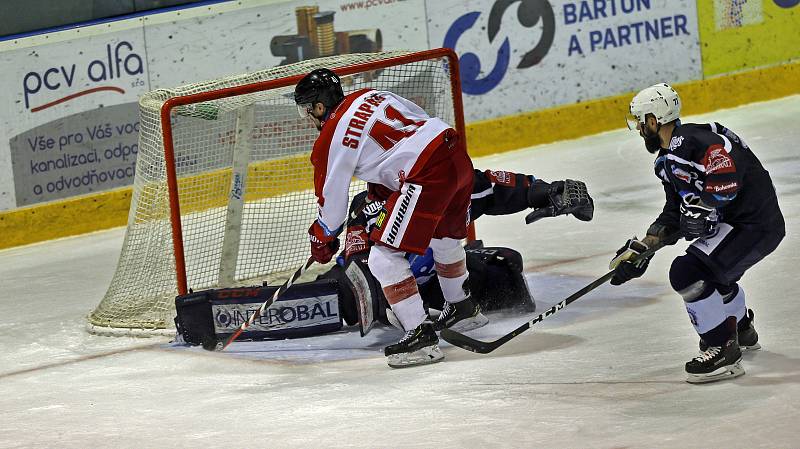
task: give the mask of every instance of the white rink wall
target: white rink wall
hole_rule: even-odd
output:
[[[653,71],[673,83],[702,79],[698,16],[695,0],[606,0],[599,2],[552,0],[499,1],[423,0],[334,0],[256,1],[252,0],[208,5],[76,28],[44,35],[0,41],[0,100],[10,106],[0,110],[0,211],[131,185],[138,146],[138,97],[146,91],[265,69],[282,63],[286,57],[307,56],[310,49],[298,44],[297,9],[316,6],[321,13],[333,12],[333,30],[356,38],[337,36],[337,47],[330,50],[334,55],[341,51],[414,50],[451,46],[460,55],[466,120],[472,122],[620,94],[650,84]],[[346,39],[351,49],[339,48]],[[640,70],[644,61],[649,70]]]

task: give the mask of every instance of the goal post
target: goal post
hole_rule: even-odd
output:
[[[140,138],[129,219],[117,268],[104,298],[88,318],[88,331],[98,334],[149,335],[172,332],[175,296],[192,290],[253,284],[293,269],[309,257],[307,230],[316,213],[312,167],[308,157],[318,132],[307,120],[298,117],[292,95],[295,84],[313,68],[327,67],[339,74],[346,94],[366,87],[395,92],[417,103],[430,115],[442,118],[457,129],[465,146],[463,109],[457,57],[451,49],[437,49],[415,52],[402,51],[341,55],[314,59],[242,75],[149,92],[140,98]],[[351,183],[351,196],[363,189],[363,182]]]

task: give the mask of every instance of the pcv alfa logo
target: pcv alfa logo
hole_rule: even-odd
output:
[[[109,91],[124,94],[125,90],[119,86],[104,84],[112,80],[118,80],[123,76],[136,76],[144,73],[144,64],[142,58],[135,52],[132,44],[127,41],[121,41],[115,44],[107,44],[105,48],[106,54],[99,58],[91,61],[87,66],[79,69],[76,63],[51,67],[43,70],[27,72],[22,81],[25,108],[32,112],[36,112],[76,98],[98,92]],[[49,102],[36,106],[31,105],[32,100],[42,91],[67,91],[65,96]],[[144,81],[138,78],[130,82],[130,87],[144,86]],[[81,84],[89,88],[74,93],[70,88]],[[82,72],[89,82],[80,82]]]

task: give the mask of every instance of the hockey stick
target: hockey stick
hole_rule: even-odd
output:
[[[482,354],[490,353],[515,337],[529,329],[535,324],[556,313],[568,305],[606,282],[612,278],[616,271],[612,270],[555,305],[543,313],[520,326],[511,332],[493,341],[481,341],[470,337],[447,328],[443,329],[440,334],[441,338],[453,345],[470,351]],[[665,245],[664,243],[658,243],[651,248],[640,254],[633,262],[644,259],[651,256]],[[661,241],[673,241],[681,237],[679,233],[670,236]]]
[[[213,348],[208,348],[204,345],[204,349],[221,351],[226,348],[241,335],[242,332],[248,327],[280,296],[293,285],[296,280],[303,275],[314,262],[313,257],[309,257],[305,264],[296,270],[294,274],[273,294],[273,296],[263,303],[257,311],[245,322],[238,328],[236,332],[229,337],[224,343],[218,341]]]
[[[224,343],[218,342],[212,347],[208,347],[204,344],[204,348],[208,350],[217,350],[221,351],[225,349],[240,336],[243,331],[248,327],[280,296],[293,285],[299,277],[301,277],[314,262],[314,257],[309,257],[305,264],[296,270],[294,274],[274,293],[272,297],[263,303],[258,310],[231,335]],[[346,222],[343,227],[343,230],[347,228],[351,220],[355,218],[367,205],[366,201],[349,214]]]

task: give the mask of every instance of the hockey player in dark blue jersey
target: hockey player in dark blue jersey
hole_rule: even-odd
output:
[[[659,242],[673,244],[669,237],[680,235],[692,242],[684,254],[673,261],[669,274],[671,287],[682,296],[691,321],[700,337],[700,355],[686,363],[687,381],[691,383],[709,382],[742,375],[741,349],[760,349],[753,321],[753,312],[746,307],[744,290],[738,283],[745,271],[775,250],[785,234],[785,225],[770,176],[746,143],[733,132],[719,123],[693,124],[679,122],[681,101],[676,91],[667,84],[658,84],[639,91],[630,104],[629,128],[639,132],[648,151],[656,155],[655,174],[663,184],[666,201],[662,212],[649,227],[643,240],[632,238],[619,250],[610,265],[616,271],[611,283],[616,286],[642,275],[650,259],[635,263],[628,260]]]

